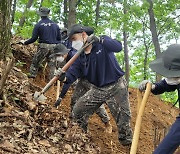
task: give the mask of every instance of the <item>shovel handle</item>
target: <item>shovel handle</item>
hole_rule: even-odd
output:
[[[60,82],[61,81],[57,80],[57,87],[56,100],[58,100],[60,91]]]
[[[148,82],[146,88],[142,101],[140,105],[136,121],[134,132],[133,139],[131,147],[130,154],[136,154],[137,150],[137,149],[139,138],[140,131],[142,119],[146,103],[148,99],[149,95],[151,91],[151,88],[152,84]]]

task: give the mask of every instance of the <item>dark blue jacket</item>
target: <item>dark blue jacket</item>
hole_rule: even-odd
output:
[[[77,60],[72,65],[68,70],[66,74],[67,82],[67,83],[71,83],[75,81],[78,78],[82,77],[86,78],[89,82],[97,86],[98,87],[102,87],[107,85],[113,83],[117,82],[120,77],[124,75],[124,73],[120,67],[118,63],[114,54],[114,52],[118,52],[122,50],[122,44],[118,41],[111,38],[107,36],[103,36],[100,42],[98,42],[94,43],[90,54],[84,54],[86,53],[81,54]]]
[[[60,43],[60,41],[61,39],[59,26],[48,18],[46,17],[47,18],[42,18],[35,26],[33,30],[32,36],[31,39],[27,40],[24,44],[26,45],[34,42],[38,39],[39,39],[38,41],[39,43],[56,44]]]
[[[161,82],[155,83],[155,89],[153,90],[151,90],[153,94],[157,95],[160,94],[165,93],[163,92],[168,92],[175,91],[177,89],[178,85],[168,85],[166,81],[164,80],[159,81]]]

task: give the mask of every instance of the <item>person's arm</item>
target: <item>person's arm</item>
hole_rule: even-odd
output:
[[[60,29],[58,25],[57,26],[57,40],[60,41],[61,41]]]
[[[102,36],[101,39],[101,41],[103,45],[107,52],[120,52],[122,49],[122,43],[119,41],[111,38],[107,36]]]
[[[155,95],[161,94],[165,92],[169,92],[174,91],[177,89],[177,85],[168,85],[165,80],[161,80],[160,82],[156,83],[154,83],[155,87],[153,90],[150,91]]]
[[[64,98],[68,90],[71,85],[71,83],[64,83],[60,94],[59,96],[60,98]]]
[[[38,30],[39,26],[37,25],[35,25],[35,26],[32,33],[32,37],[28,40],[23,43],[26,45],[30,44],[34,42],[38,39]]]

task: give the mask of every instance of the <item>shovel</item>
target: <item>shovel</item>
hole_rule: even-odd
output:
[[[144,94],[143,98],[142,100],[142,95],[140,91],[138,89],[137,95],[138,93],[138,105],[137,109],[138,109],[137,113],[137,117],[134,131],[133,139],[131,147],[130,154],[136,154],[137,150],[137,149],[139,138],[140,131],[142,119],[146,103],[148,99],[149,95],[151,91],[151,87],[152,85],[151,83],[147,83],[146,90]],[[140,102],[141,101],[143,102]]]
[[[41,92],[37,92],[37,90],[34,94],[34,100],[37,101],[43,102],[47,99],[44,95],[44,94],[53,84],[54,83],[58,80],[59,77],[58,76],[54,76],[49,82],[50,83],[46,83],[48,84],[43,88]],[[62,71],[63,72],[67,71],[67,70],[74,62],[84,50],[85,49],[94,42],[96,41],[94,40],[92,40],[92,41],[85,45],[80,49],[79,49],[73,57],[63,66]],[[61,75],[60,73],[59,76]]]

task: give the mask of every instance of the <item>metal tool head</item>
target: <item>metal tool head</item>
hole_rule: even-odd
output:
[[[37,101],[43,102],[48,98],[46,97],[40,92],[37,92],[37,90],[34,94],[34,100]]]

